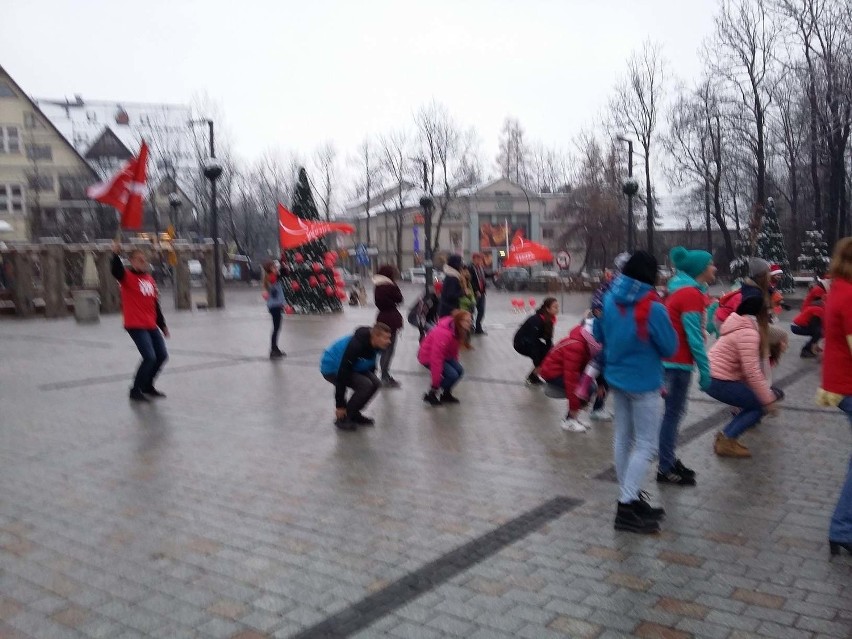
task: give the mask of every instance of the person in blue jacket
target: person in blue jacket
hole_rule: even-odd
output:
[[[335,404],[336,416],[335,425],[338,429],[349,431],[356,430],[358,425],[371,426],[375,420],[360,413],[382,385],[375,373],[378,353],[389,347],[391,340],[391,330],[386,324],[377,323],[372,327],[364,326],[359,328],[351,335],[338,339],[324,351],[320,364],[320,371],[324,378],[335,386]],[[354,392],[347,403],[346,399],[346,388],[351,388]]]
[[[665,515],[664,509],[651,507],[641,490],[642,483],[657,453],[663,406],[661,392],[664,385],[662,360],[673,355],[677,351],[678,339],[665,307],[660,301],[655,288],[658,266],[656,258],[644,251],[637,251],[630,258],[604,298],[603,314],[594,327],[594,337],[603,344],[604,360],[604,376],[614,400],[614,457],[619,486],[619,494],[614,529],[640,533],[654,533],[659,531],[659,522]]]

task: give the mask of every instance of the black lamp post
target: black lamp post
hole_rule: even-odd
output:
[[[178,226],[179,212],[182,202],[180,196],[176,192],[171,192],[168,197],[169,204],[172,212],[171,217],[171,224],[176,230]]]
[[[627,237],[628,251],[632,253],[635,248],[635,228],[633,216],[633,198],[638,191],[638,183],[633,178],[633,141],[619,135],[618,140],[626,142],[628,146],[628,178],[624,183],[622,188],[623,192],[628,198],[628,214],[627,218],[628,230]]]
[[[218,229],[218,209],[216,180],[221,176],[223,169],[220,163],[216,160],[214,138],[214,124],[211,119],[191,121],[191,124],[206,123],[209,129],[209,140],[210,156],[205,162],[203,171],[206,178],[211,182],[211,233],[214,245],[214,261],[215,265],[214,272],[216,308],[224,308],[223,291],[223,278],[221,268],[221,248]]]

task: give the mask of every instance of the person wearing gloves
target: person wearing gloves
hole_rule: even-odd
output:
[[[461,270],[463,263],[461,256],[455,254],[449,256],[443,270],[445,276],[440,293],[440,301],[438,312],[438,317],[447,317],[455,310],[459,309],[461,298],[465,295],[461,281]]]
[[[589,393],[580,391],[584,381],[588,381],[590,387],[593,380],[584,380],[584,371],[593,358],[601,351],[601,346],[594,338],[588,327],[593,324],[584,322],[573,329],[566,338],[559,341],[546,355],[541,366],[541,375],[547,384],[563,391],[568,402],[568,411],[560,426],[567,432],[586,432],[589,428],[578,419],[580,410],[588,403]]]
[[[402,293],[395,281],[396,268],[388,263],[379,267],[373,279],[374,289],[374,301],[378,311],[376,322],[386,325],[391,329],[391,340],[389,346],[383,350],[380,358],[381,380],[383,388],[399,388],[401,384],[390,375],[389,367],[393,357],[398,336],[403,326],[403,318],[397,307],[404,301]]]
[[[685,486],[696,486],[695,472],[683,464],[676,454],[676,450],[679,426],[686,412],[688,395],[692,380],[693,369],[697,367],[699,374],[699,388],[705,391],[710,383],[710,369],[705,342],[705,324],[708,301],[706,290],[715,280],[716,268],[711,254],[705,251],[691,250],[678,246],[670,250],[670,260],[678,272],[668,281],[668,293],[665,304],[678,337],[678,349],[674,356],[664,361],[666,394],[665,399],[665,409],[660,431],[657,482]]]
[[[448,317],[441,318],[433,329],[428,332],[420,345],[418,356],[418,362],[431,372],[431,388],[423,397],[423,401],[433,406],[440,404],[456,404],[460,402],[452,393],[452,389],[465,373],[458,359],[460,347],[472,329],[472,315],[466,311],[456,310]]]
[[[664,509],[651,507],[645,499],[642,484],[649,468],[657,454],[662,413],[663,359],[673,356],[678,346],[677,336],[664,305],[660,302],[655,288],[658,266],[656,258],[644,251],[637,251],[631,257],[605,297],[602,316],[594,325],[594,338],[604,346],[604,376],[614,400],[614,449],[615,465],[619,486],[619,495],[614,526],[616,530],[647,534],[660,531],[659,522],[665,515]]]
[[[765,333],[760,330],[760,315],[767,313],[763,297],[752,296],[744,298],[735,312],[730,315],[720,329],[721,336],[709,351],[711,381],[706,390],[707,394],[721,402],[740,409],[723,430],[717,434],[714,443],[714,454],[723,457],[746,458],[751,456],[749,449],[738,440],[740,435],[757,424],[765,413],[774,412],[781,395],[772,389],[762,367],[761,354],[764,350]]]

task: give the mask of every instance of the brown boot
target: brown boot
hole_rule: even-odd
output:
[[[718,432],[714,444],[714,450],[715,454],[721,457],[744,458],[750,458],[751,454],[748,448],[742,444],[736,439],[726,437],[722,432]]]

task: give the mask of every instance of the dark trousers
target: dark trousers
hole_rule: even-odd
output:
[[[347,416],[350,418],[357,416],[360,412],[369,402],[381,386],[380,380],[373,372],[363,373],[353,372],[346,386],[354,391],[346,405]],[[326,380],[336,386],[337,375],[322,375]]]
[[[672,470],[677,460],[676,450],[679,428],[681,422],[686,413],[687,403],[692,376],[692,370],[669,368],[665,370],[665,386],[666,390],[665,409],[661,425],[659,437],[659,471],[666,474]]]
[[[485,314],[486,300],[486,296],[483,292],[477,299],[476,308],[477,312],[476,317],[476,322],[474,330],[475,333],[483,333],[482,323]]]
[[[280,307],[270,308],[269,312],[272,318],[273,329],[271,337],[271,351],[278,351],[278,338],[281,326],[283,309]]]
[[[802,349],[809,351],[822,339],[823,334],[821,317],[812,317],[807,327],[803,327],[792,323],[791,328],[791,332],[796,335],[801,336],[807,336],[811,338]]]
[[[133,386],[133,390],[147,391],[153,388],[154,380],[168,357],[164,338],[159,329],[127,329],[143,359],[136,373]]]
[[[601,396],[596,395],[592,410],[594,411],[603,410],[606,403],[606,399],[607,395]],[[598,386],[600,388],[609,389],[607,384],[602,375],[600,375],[597,380]]]
[[[520,343],[515,346],[515,350],[519,353],[532,359],[535,368],[539,367],[550,349],[548,345],[540,341],[536,340],[537,341]]]
[[[380,366],[382,378],[386,378],[390,376],[389,371],[390,364],[394,354],[398,336],[398,331],[392,331],[391,336],[391,341],[388,347],[382,351],[380,358]]]
[[[710,396],[724,403],[742,409],[733,418],[723,430],[724,436],[736,439],[745,431],[755,426],[763,418],[764,408],[754,391],[745,383],[741,381],[726,381],[713,378],[706,392]]]

